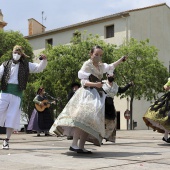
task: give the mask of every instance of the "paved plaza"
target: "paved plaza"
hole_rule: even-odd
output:
[[[117,131],[117,136],[116,143],[107,142],[103,141],[103,145],[100,147],[92,145],[94,144],[88,143],[86,145],[86,149],[91,150],[94,154],[79,154],[69,151],[68,149],[72,141],[66,139],[66,137],[60,137],[52,136],[48,137],[43,134],[39,137],[36,137],[36,134],[27,134],[23,133],[13,134],[10,143],[10,150],[0,150],[0,170],[67,170],[157,170],[168,170],[170,167],[170,145],[162,141],[162,136],[164,135],[158,133],[151,130],[131,130],[125,131]],[[3,133],[0,138],[4,138],[5,136]]]

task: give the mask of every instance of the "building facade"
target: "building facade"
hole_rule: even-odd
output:
[[[61,44],[69,44],[76,31],[82,32],[86,30],[88,34],[99,35],[101,39],[108,43],[116,44],[117,46],[121,45],[124,41],[128,41],[130,38],[134,38],[138,40],[144,40],[149,39],[151,44],[159,49],[159,54],[158,56],[161,62],[169,69],[170,57],[169,58],[170,50],[170,30],[169,32],[170,24],[170,8],[164,3],[160,4],[143,8],[130,10],[115,14],[98,18],[84,22],[60,28],[36,34],[29,35],[25,37],[30,43],[33,48],[34,52],[36,56],[43,50],[45,49],[47,44],[50,44],[54,46]],[[133,120],[137,126],[136,125],[135,129],[147,129],[147,128],[143,121],[142,117],[147,109],[151,103],[144,100],[135,100],[133,107]],[[124,99],[115,98],[115,105],[118,112],[118,123],[120,129],[127,129],[128,123],[124,116],[124,112],[129,106],[128,100]]]

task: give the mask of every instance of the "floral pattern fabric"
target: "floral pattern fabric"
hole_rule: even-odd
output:
[[[168,90],[168,91],[155,101],[149,108],[145,114],[143,118],[143,119],[147,126],[153,128],[153,130],[154,130],[160,133],[165,133],[163,132],[168,131],[170,134],[170,90]],[[170,78],[168,78],[168,82],[163,86],[170,86]]]

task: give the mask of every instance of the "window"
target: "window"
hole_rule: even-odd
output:
[[[110,25],[112,26],[106,26],[106,38],[109,38],[114,37],[114,25]]]
[[[46,47],[49,45],[53,46],[53,39],[47,39],[46,42]]]

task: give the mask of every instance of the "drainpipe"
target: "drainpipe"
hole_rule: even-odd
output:
[[[125,36],[126,44],[127,44],[129,40],[128,27],[128,16],[122,16],[124,15],[120,16],[125,19],[125,29],[126,35]]]

